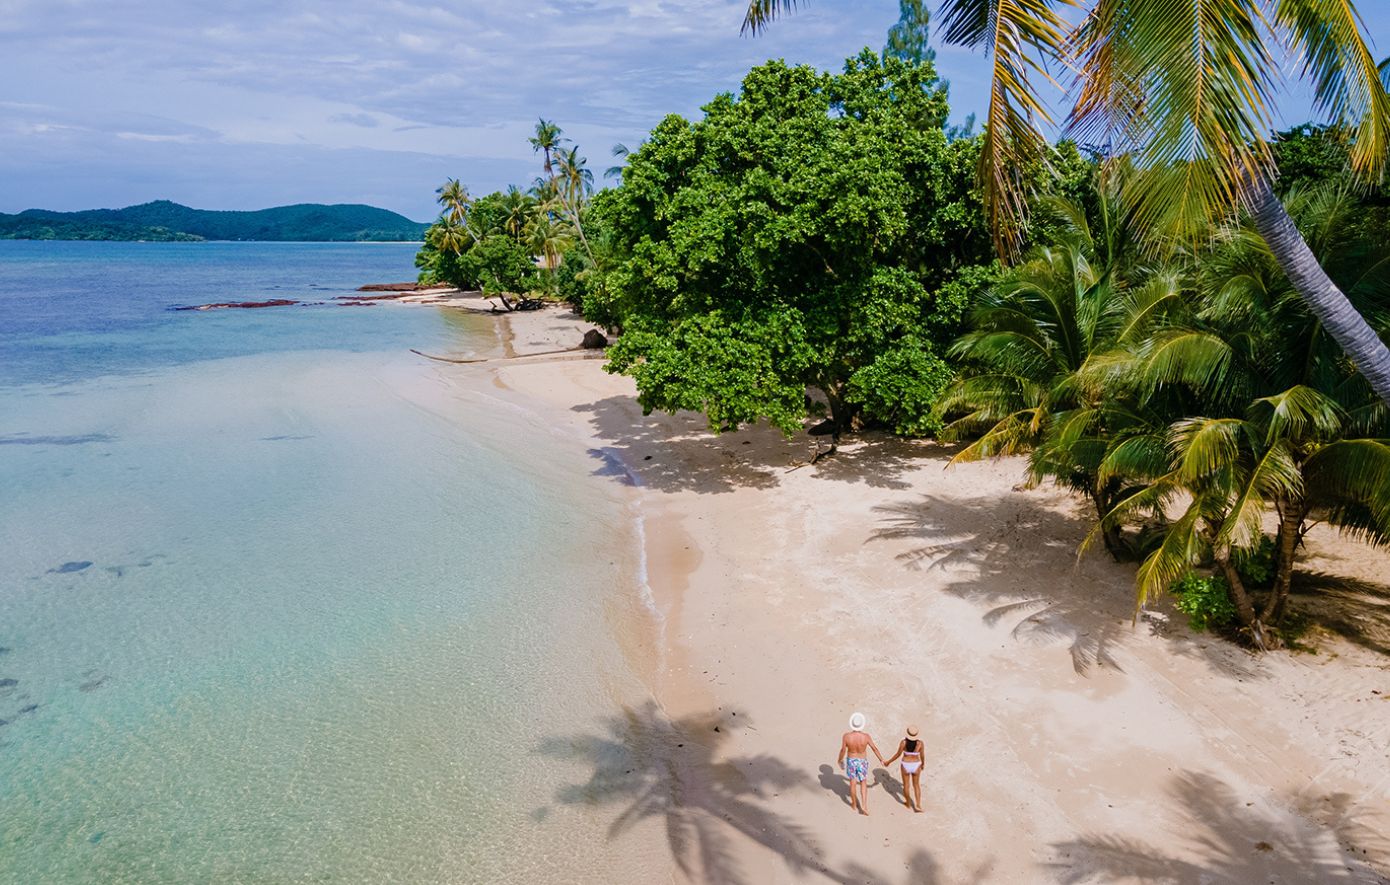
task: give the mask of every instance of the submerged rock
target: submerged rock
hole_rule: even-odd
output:
[[[65,574],[79,572],[88,568],[94,564],[90,561],[69,561],[54,569],[50,569],[48,573],[55,574]]]
[[[0,688],[11,688],[18,685],[18,680],[14,678],[0,678]]]
[[[204,311],[218,309],[249,309],[298,305],[299,301],[291,299],[272,299],[264,301],[230,302],[223,302],[198,305],[176,306],[171,309],[179,311],[191,310]]]

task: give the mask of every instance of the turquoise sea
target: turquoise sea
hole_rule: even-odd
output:
[[[73,243],[0,242],[0,883],[643,881],[662,861],[639,840],[610,841],[608,821],[574,794],[593,774],[593,760],[555,750],[582,746],[612,712],[645,696],[641,674],[622,649],[642,617],[636,574],[639,557],[624,488],[592,479],[594,464],[527,412],[499,404],[455,366],[427,362],[407,352],[485,350],[497,339],[489,317],[404,305],[175,312],[171,305],[281,297],[324,302],[363,283],[413,278],[411,244]]]

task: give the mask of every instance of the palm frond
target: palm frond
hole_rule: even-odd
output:
[[[1245,478],[1239,493],[1222,520],[1217,540],[1217,544],[1239,549],[1249,549],[1260,538],[1263,517],[1275,497],[1290,499],[1301,495],[1303,487],[1301,475],[1287,444],[1281,442],[1271,446],[1265,451]]]
[[[1199,482],[1224,469],[1228,469],[1238,462],[1246,429],[1242,420],[1228,418],[1190,418],[1177,421],[1170,430],[1170,445],[1174,455],[1178,473],[1183,482],[1190,484]]]
[[[1027,170],[1046,160],[1047,143],[1039,127],[1053,123],[1050,113],[1034,86],[1034,77],[1056,84],[1046,65],[1063,54],[1065,24],[1053,7],[1075,5],[1074,0],[945,0],[941,6],[942,36],[947,42],[982,50],[992,58],[991,94],[978,169],[985,189],[987,211],[999,254],[1013,258],[1017,253],[1027,215]]]
[[[741,29],[741,33],[756,35],[782,15],[789,14],[795,11],[800,4],[799,0],[750,0]]]
[[[1362,23],[1350,0],[1278,0],[1274,12],[1275,19],[1289,37],[1291,45],[1302,54],[1304,78],[1312,81],[1315,105],[1335,123],[1349,127],[1355,132],[1350,154],[1352,168],[1369,179],[1379,180],[1385,171],[1390,145],[1390,100],[1382,76],[1383,70],[1376,65],[1362,34]]]
[[[1193,500],[1181,517],[1169,526],[1159,547],[1141,563],[1136,576],[1136,614],[1148,601],[1161,595],[1186,574],[1200,557],[1203,544],[1198,529],[1202,513],[1201,501]]]
[[[1266,174],[1272,159],[1266,141],[1277,68],[1269,50],[1269,26],[1257,4],[1242,0],[1150,0],[1146,2],[1100,1],[1094,14],[1076,31],[1074,52],[1081,58],[1082,87],[1068,127],[1084,134],[1104,129],[1114,152],[1134,155],[1140,173],[1129,180],[1126,191],[1139,226],[1190,240],[1198,235],[1210,218],[1222,216],[1236,204],[1243,183]]]

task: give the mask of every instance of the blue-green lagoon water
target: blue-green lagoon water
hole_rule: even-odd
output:
[[[617,638],[641,618],[635,571],[638,554],[622,487],[595,481],[584,451],[552,436],[533,415],[500,406],[460,379],[460,367],[428,362],[407,351],[486,350],[496,338],[489,319],[429,307],[396,305],[173,312],[173,304],[280,297],[325,300],[363,283],[411,278],[411,245],[28,243],[0,242],[0,718],[0,882],[517,882],[644,879],[663,863],[644,840],[609,841],[607,818],[583,804],[556,801],[557,790],[590,779],[592,760],[561,761],[539,749],[602,730],[604,717],[645,693]]]

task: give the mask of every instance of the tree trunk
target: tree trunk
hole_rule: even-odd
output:
[[[830,412],[833,430],[832,435],[832,444],[839,444],[841,431],[847,428],[848,418],[846,407],[839,386],[834,384],[827,384],[821,388],[826,397]]]
[[[1237,614],[1242,623],[1250,633],[1255,646],[1261,651],[1266,651],[1269,647],[1269,642],[1265,632],[1263,623],[1257,614],[1251,599],[1238,572],[1231,561],[1227,553],[1216,558],[1217,564],[1228,583]]]
[[[1113,508],[1104,490],[1093,488],[1090,495],[1101,525],[1103,545],[1117,563],[1123,561],[1122,554],[1126,553],[1121,526],[1112,524],[1106,525],[1105,519]]]
[[[1275,544],[1276,569],[1272,590],[1260,617],[1265,623],[1277,624],[1282,617],[1290,591],[1297,545],[1304,513],[1301,508],[1291,502],[1281,505],[1281,516]]]
[[[1390,350],[1324,271],[1266,178],[1261,177],[1245,186],[1245,194],[1255,226],[1304,302],[1369,382],[1382,401],[1390,406]]]

